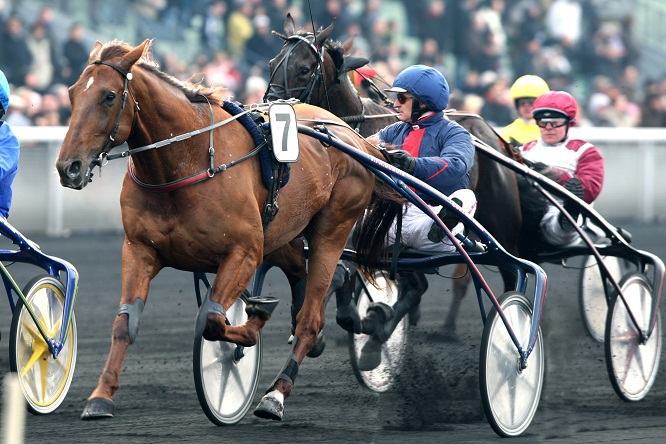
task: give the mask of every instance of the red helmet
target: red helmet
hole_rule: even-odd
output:
[[[577,113],[577,103],[574,97],[570,94],[564,91],[550,91],[538,97],[534,103],[532,114],[536,119],[547,117],[565,117],[569,119],[571,126],[575,125],[575,120]]]

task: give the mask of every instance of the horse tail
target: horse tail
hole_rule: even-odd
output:
[[[376,179],[375,186],[370,202],[364,213],[359,220],[353,238],[353,244],[355,252],[355,261],[358,265],[360,270],[369,282],[374,283],[373,275],[376,270],[386,268],[381,265],[386,263],[388,259],[387,236],[392,223],[402,210],[406,199],[383,181]]]

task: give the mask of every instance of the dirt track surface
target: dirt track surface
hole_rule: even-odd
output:
[[[294,396],[286,400],[284,421],[278,422],[256,418],[251,411],[286,360],[289,352],[289,310],[287,281],[279,271],[271,269],[265,281],[264,295],[283,299],[263,332],[264,355],[260,386],[252,409],[239,424],[220,428],[209,421],[199,405],[194,386],[192,364],[193,328],[197,310],[191,273],[164,269],[153,282],[136,343],[130,347],[123,367],[120,390],[115,397],[116,413],[113,419],[90,421],[79,420],[85,401],[94,388],[109,350],[111,326],[119,306],[121,235],[101,236],[75,236],[68,239],[33,238],[46,253],[67,259],[79,269],[81,280],[75,310],[78,327],[78,355],[74,378],[66,400],[54,413],[44,416],[27,415],[25,442],[94,443],[216,442],[355,443],[496,442],[500,439],[485,420],[479,393],[478,370],[482,327],[477,300],[470,290],[460,317],[460,342],[454,343],[434,341],[430,336],[440,328],[450,300],[451,280],[435,276],[429,277],[430,287],[422,302],[422,317],[418,326],[409,330],[411,348],[406,356],[410,377],[396,391],[380,395],[361,388],[352,372],[347,345],[347,335],[334,321],[334,303],[327,308],[327,347],[321,357],[304,361],[296,381]],[[666,431],[666,393],[665,360],[662,354],[658,378],[645,400],[630,404],[619,399],[611,386],[605,364],[604,346],[588,337],[579,313],[578,298],[579,271],[546,264],[550,284],[542,325],[546,363],[545,384],[538,410],[520,442],[578,443],[615,442],[650,443],[663,442]],[[666,259],[666,238],[659,226],[625,225],[634,235],[633,245]],[[0,310],[0,374],[7,373],[10,321],[9,308]],[[480,269],[495,290],[500,280],[492,269]],[[445,275],[452,270],[445,268],[439,271]]]

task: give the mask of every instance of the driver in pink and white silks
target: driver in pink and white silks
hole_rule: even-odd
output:
[[[601,192],[604,178],[604,165],[602,155],[594,145],[586,141],[569,137],[569,128],[575,125],[578,106],[574,97],[565,91],[550,91],[537,98],[534,104],[532,113],[539,128],[541,137],[524,145],[521,150],[523,158],[532,163],[535,170],[555,181],[573,194],[591,205]],[[567,245],[577,240],[579,235],[555,205],[549,204],[540,222],[540,228],[542,239],[549,244],[556,246]],[[564,208],[576,221],[580,215],[576,205],[565,201]]]

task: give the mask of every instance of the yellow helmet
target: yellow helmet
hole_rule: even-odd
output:
[[[511,87],[510,90],[511,97],[514,101],[520,98],[536,98],[549,91],[550,89],[547,83],[541,78],[535,75],[524,75],[517,79]]]

